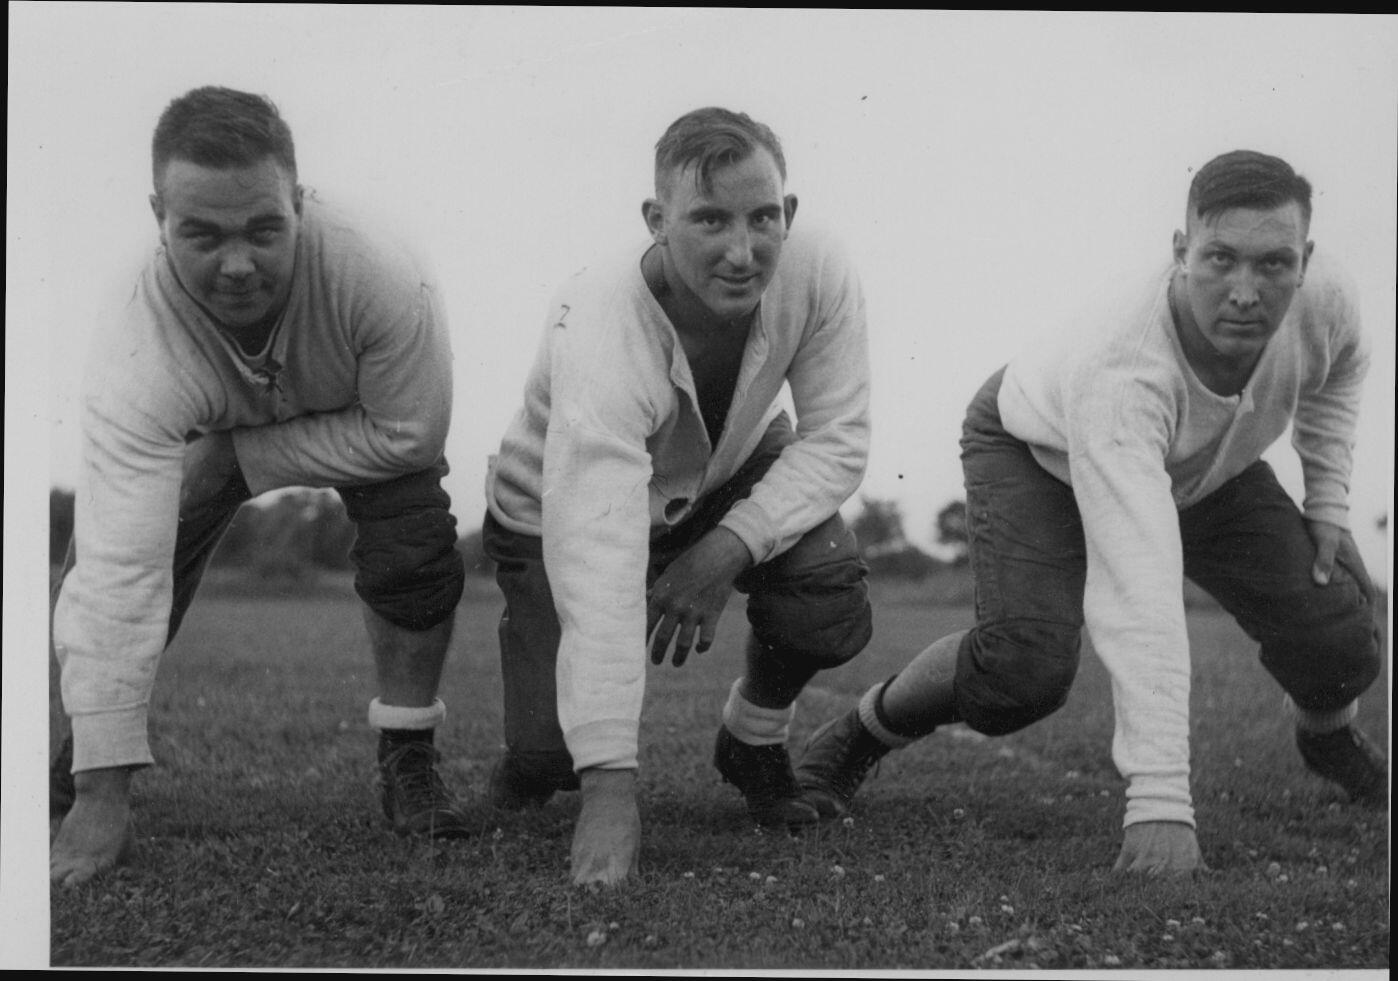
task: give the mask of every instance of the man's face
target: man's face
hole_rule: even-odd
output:
[[[747,158],[715,171],[708,193],[697,185],[692,167],[671,174],[660,200],[650,199],[643,210],[655,241],[665,250],[665,273],[673,289],[689,294],[717,317],[733,321],[753,312],[774,274],[796,205],[795,196],[783,196],[783,181],[774,157],[760,148]]]
[[[1306,240],[1306,226],[1299,203],[1292,201],[1271,209],[1234,208],[1201,219],[1190,214],[1187,234],[1175,232],[1174,251],[1184,287],[1181,296],[1189,310],[1182,326],[1193,335],[1194,347],[1220,364],[1250,365],[1260,354],[1281,323],[1302,280],[1313,244]]]
[[[235,329],[254,325],[282,311],[289,295],[299,230],[300,191],[284,168],[270,157],[252,166],[214,169],[176,158],[167,164],[158,191],[150,199],[171,264],[180,283],[205,310],[224,326]]]

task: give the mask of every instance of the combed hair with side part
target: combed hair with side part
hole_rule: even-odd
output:
[[[297,176],[294,146],[291,131],[273,103],[265,97],[218,86],[207,86],[192,90],[169,104],[158,121],[152,141],[153,183],[158,194],[166,165],[173,159],[185,160],[200,166],[221,169],[251,166],[271,157],[286,170],[294,184]]]
[[[1188,215],[1202,219],[1232,208],[1273,209],[1291,201],[1298,202],[1304,222],[1308,228],[1311,216],[1311,184],[1284,160],[1254,151],[1236,150],[1213,158],[1197,172],[1191,183],[1187,206]]]
[[[691,111],[673,122],[656,144],[655,167],[655,183],[657,195],[664,196],[673,175],[693,165],[697,186],[706,194],[711,192],[713,173],[717,170],[745,160],[761,147],[772,153],[782,180],[786,180],[786,166],[779,139],[770,128],[742,113],[716,107],[708,107]]]

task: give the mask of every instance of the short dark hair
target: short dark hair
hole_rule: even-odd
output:
[[[202,166],[220,169],[250,166],[271,157],[286,170],[294,184],[297,176],[294,146],[291,131],[273,103],[266,97],[217,86],[205,86],[190,91],[171,102],[160,116],[152,141],[153,182],[158,193],[165,166],[173,159],[181,159]]]
[[[783,182],[786,178],[786,166],[779,139],[770,128],[745,114],[717,107],[705,107],[685,114],[671,124],[656,144],[655,161],[655,180],[657,193],[661,193],[667,178],[673,172],[694,164],[696,183],[706,194],[711,190],[713,171],[745,160],[760,148],[768,150],[774,159]]]
[[[1304,223],[1308,228],[1311,216],[1311,184],[1284,160],[1254,151],[1236,150],[1213,158],[1198,171],[1191,182],[1187,206],[1188,214],[1202,219],[1227,209],[1240,207],[1270,209],[1294,200],[1300,206]]]

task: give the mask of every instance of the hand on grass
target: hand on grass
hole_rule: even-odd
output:
[[[752,557],[745,544],[731,531],[719,526],[678,557],[661,575],[648,594],[647,638],[652,638],[651,663],[661,664],[673,638],[675,642],[673,662],[676,667],[684,664],[697,636],[697,651],[703,653],[711,646],[719,619],[731,593],[734,579],[752,563]]]
[[[217,497],[240,470],[230,431],[208,432],[187,444],[184,455],[180,505],[182,512],[195,508]]]
[[[1126,827],[1122,848],[1113,870],[1148,874],[1149,875],[1182,875],[1207,870],[1199,849],[1195,832],[1191,826],[1182,822],[1155,821],[1135,823]]]
[[[598,886],[617,886],[637,870],[641,830],[636,794],[636,771],[632,769],[610,769],[588,768],[580,772],[582,804],[575,830],[571,851],[572,878],[575,885]]]
[[[73,806],[63,820],[51,845],[50,862],[50,884],[67,888],[87,883],[125,861],[134,844],[129,795],[130,770],[124,766],[78,772],[74,778],[76,794]]]
[[[1316,548],[1316,554],[1312,569],[1312,579],[1318,585],[1327,585],[1330,580],[1336,556],[1345,532],[1341,527],[1322,521],[1306,519],[1306,527]]]

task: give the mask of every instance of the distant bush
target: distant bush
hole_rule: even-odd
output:
[[[905,544],[899,548],[880,550],[867,550],[864,556],[865,561],[869,568],[871,577],[920,580],[932,575],[944,568],[946,564],[910,544]]]
[[[268,503],[256,503],[242,507],[231,523],[212,560],[212,565],[243,567],[263,576],[296,579],[305,577],[315,570],[334,570],[350,568],[349,552],[357,534],[338,495],[328,490],[297,489],[280,494]]]

